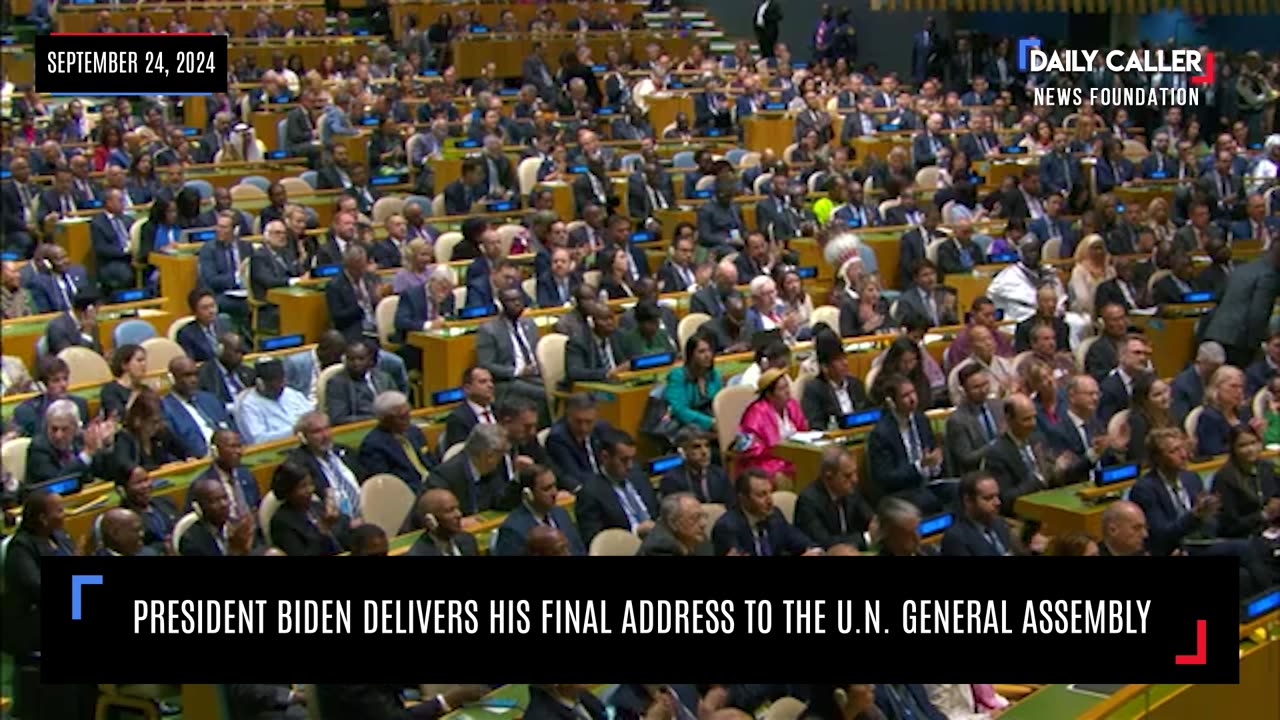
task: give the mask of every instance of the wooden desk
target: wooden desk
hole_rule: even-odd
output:
[[[1195,329],[1200,316],[1163,317],[1133,315],[1132,320],[1135,325],[1141,328],[1149,339],[1153,350],[1152,361],[1157,377],[1172,378],[1182,371],[1193,358],[1195,350]]]
[[[178,6],[185,10],[187,23],[193,32],[200,32],[212,22],[214,9],[225,10],[228,28],[234,30],[237,37],[243,37],[253,26],[257,11],[266,11],[275,23],[284,27],[292,27],[296,10],[300,5],[309,8],[313,14],[323,17],[324,11],[322,3],[312,0],[301,0],[287,5],[270,3],[256,3],[252,5],[228,3],[205,3],[202,7]],[[55,19],[58,32],[91,32],[96,24],[96,14],[104,8],[97,5],[69,5],[59,6]],[[112,24],[122,30],[127,17],[141,18],[144,14],[151,19],[156,28],[164,29],[173,19],[175,6],[149,4],[145,10],[134,6],[112,7]]]
[[[640,457],[655,457],[660,450],[648,437],[642,437],[640,429],[648,399],[656,385],[652,383],[630,383],[620,384],[585,382],[575,383],[574,391],[590,391],[598,400],[599,417],[618,429],[623,430],[637,440]]]
[[[198,262],[196,246],[186,246],[183,251],[176,253],[151,252],[148,256],[148,262],[159,270],[160,288],[160,295],[164,303],[163,308],[175,318],[190,314],[188,303],[188,295],[198,285]]]
[[[781,160],[785,149],[793,143],[795,120],[781,112],[772,112],[753,116],[743,121],[745,147],[757,152],[762,152],[767,149],[772,149]]]
[[[331,327],[331,322],[324,292],[313,286],[299,286],[271,288],[267,292],[266,300],[278,306],[279,310],[279,335],[302,334],[306,343],[318,342],[321,335]]]
[[[59,220],[55,227],[55,240],[67,253],[70,262],[83,265],[91,277],[95,274],[96,258],[92,250],[90,226],[91,221],[89,217],[77,217]]]
[[[149,322],[163,336],[173,318],[171,314],[158,308],[163,304],[159,298],[136,302],[105,305],[100,310],[98,327],[100,344],[105,354],[114,347],[113,334],[114,328],[124,320],[139,319]],[[40,338],[45,336],[48,323],[57,313],[51,313],[5,321],[0,328],[0,353],[20,358],[34,376],[36,366],[36,347]]]
[[[648,100],[649,107],[648,119],[656,134],[660,135],[663,129],[675,122],[677,113],[685,112],[691,126],[695,120],[695,115],[693,95],[687,92],[675,91],[652,94]]]
[[[33,46],[11,46],[0,49],[0,62],[5,68],[5,73],[10,81],[17,85],[29,85],[34,83],[34,68],[35,56]]]
[[[516,36],[480,35],[466,35],[450,43],[459,79],[477,78],[490,61],[495,63],[497,77],[520,77],[522,73],[522,62],[532,51],[533,37],[527,34]],[[665,52],[673,57],[684,57],[693,43],[703,40],[671,31],[656,31],[646,30],[622,32],[555,33],[546,35],[542,40],[546,47],[547,62],[552,72],[559,70],[559,58],[564,51],[575,49],[585,34],[585,44],[591,48],[593,61],[603,62],[608,50],[627,39],[635,47],[643,47],[650,42],[658,42]]]

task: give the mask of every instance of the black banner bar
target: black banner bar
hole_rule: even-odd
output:
[[[37,37],[35,43],[35,88],[42,93],[100,96],[111,95],[195,95],[227,92],[228,48],[226,36],[207,34],[144,34],[110,33],[106,34],[57,34]]]
[[[311,682],[471,682],[491,676],[495,658],[536,651],[540,662],[520,664],[529,683],[599,675],[606,657],[611,675],[624,680],[661,675],[694,681],[775,682],[920,682],[931,677],[978,683],[1006,677],[1028,682],[1155,683],[1234,683],[1238,681],[1238,572],[1235,558],[972,558],[957,562],[870,557],[838,562],[826,559],[763,559],[568,558],[558,561],[503,557],[409,562],[398,558],[185,558],[173,562],[87,557],[46,559],[42,567],[42,672],[45,682],[188,683],[246,682],[278,677],[284,657],[289,675]],[[85,654],[112,647],[112,663],[91,662]],[[978,654],[982,662],[956,662]]]

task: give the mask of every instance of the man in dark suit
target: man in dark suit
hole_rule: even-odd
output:
[[[38,219],[35,206],[40,194],[39,186],[31,182],[30,164],[25,157],[16,157],[9,164],[11,179],[0,184],[0,228],[3,232],[6,249],[17,253],[21,257],[29,256],[34,245],[33,232],[36,228]]]
[[[437,266],[425,283],[419,286],[407,289],[400,294],[394,321],[396,330],[402,343],[409,333],[423,331],[434,326],[441,326],[445,319],[455,313],[455,300],[452,290],[454,282],[454,271],[446,266]]]
[[[199,389],[198,369],[194,360],[184,356],[170,360],[169,367],[172,383],[169,393],[162,398],[162,408],[166,423],[185,451],[187,457],[202,458],[208,454],[210,440],[215,430],[235,427],[224,405],[215,395]]]
[[[801,216],[791,204],[791,180],[784,171],[774,172],[768,195],[756,204],[756,227],[770,239],[783,242],[799,236]]]
[[[727,97],[723,94],[720,81],[718,76],[713,75],[706,81],[703,92],[694,96],[695,121],[694,125],[696,134],[704,137],[714,131],[723,132],[729,130],[732,125],[732,106]]]
[[[365,437],[358,450],[357,465],[368,476],[381,473],[390,473],[400,478],[416,493],[420,492],[432,467],[436,464],[421,430],[412,424],[410,417],[410,407],[407,397],[395,390],[381,394],[375,401],[374,413],[379,422]]]
[[[343,253],[343,270],[328,283],[325,289],[326,303],[333,326],[351,342],[367,337],[376,337],[375,308],[382,295],[379,278],[369,271],[366,250],[359,244],[349,244]]]
[[[463,512],[456,497],[448,489],[434,487],[421,494],[415,506],[412,526],[421,526],[424,530],[406,554],[410,556],[443,556],[474,557],[480,555],[475,537],[462,528]]]
[[[670,255],[663,263],[659,269],[657,275],[662,292],[679,292],[686,291],[696,283],[696,267],[695,262],[696,242],[690,233],[677,236],[672,242]]]
[[[479,254],[468,266],[465,277],[465,307],[491,306],[496,304],[495,278],[501,279],[501,275],[497,272],[498,266],[504,259],[504,248],[496,230],[490,225],[478,237]]]
[[[455,407],[446,418],[442,447],[447,449],[466,440],[475,426],[481,423],[496,424],[494,402],[494,377],[486,368],[473,366],[465,370],[462,377],[462,389],[464,393],[464,400]]]
[[[388,374],[374,367],[375,349],[364,338],[348,343],[343,359],[344,370],[329,378],[326,385],[323,410],[328,414],[334,424],[342,425],[372,418],[374,401],[379,394],[396,388]]]
[[[254,547],[254,517],[252,513],[243,515],[233,523],[230,516],[231,502],[224,484],[215,477],[205,474],[192,484],[191,495],[200,512],[198,521],[192,525],[180,539],[177,549],[180,556],[213,556],[248,555]]]
[[[817,342],[817,352],[820,371],[818,376],[809,380],[805,385],[801,400],[802,410],[811,429],[826,429],[839,426],[839,421],[845,416],[870,405],[862,381],[850,373],[846,356],[841,343],[829,343],[820,338]]]
[[[255,379],[254,369],[243,362],[244,350],[244,342],[240,335],[227,331],[218,338],[220,349],[215,359],[204,362],[199,371],[199,389],[213,395],[228,408],[232,406],[238,394],[245,389],[253,386]]]
[[[307,157],[312,168],[316,165],[321,153],[317,124],[313,118],[315,111],[319,109],[322,100],[315,91],[308,90],[302,97],[300,103],[286,113],[285,136],[285,148],[291,156]]]
[[[960,369],[959,381],[964,393],[964,400],[948,417],[945,424],[945,436],[946,466],[952,475],[961,475],[980,468],[989,450],[1003,431],[1001,420],[1004,416],[1002,402],[989,398],[991,378],[987,370],[977,363],[970,363]]]
[[[1173,378],[1171,385],[1172,401],[1171,399],[1170,416],[1178,426],[1186,415],[1190,410],[1203,404],[1204,392],[1213,373],[1226,362],[1225,353],[1221,345],[1213,341],[1206,341],[1199,345],[1194,361]],[[1256,392],[1257,388],[1252,388],[1249,393]]]
[[[248,242],[237,238],[234,233],[234,218],[228,213],[219,216],[215,228],[215,241],[205,243],[198,253],[198,273],[201,286],[208,288],[215,293],[219,310],[241,320],[248,319],[247,289],[240,269],[241,263],[250,259],[253,253],[253,246]]]
[[[534,41],[531,54],[524,59],[522,65],[522,85],[533,85],[536,89],[539,97],[547,104],[552,104],[556,102],[560,93],[552,72],[545,59],[546,49],[545,43],[541,41]]]
[[[795,508],[795,527],[822,548],[828,549],[837,544],[847,544],[862,550],[867,549],[871,540],[869,531],[874,512],[858,488],[858,472],[855,457],[842,446],[831,446],[823,450],[818,479],[804,488],[799,495]]]
[[[607,219],[603,236],[604,246],[597,254],[597,268],[607,276],[609,271],[604,265],[606,258],[612,258],[615,249],[621,249],[626,255],[628,279],[633,283],[637,283],[642,279],[650,276],[647,257],[644,250],[630,243],[631,225],[626,216],[614,214]]]
[[[228,518],[234,522],[246,516],[255,516],[261,501],[261,493],[256,480],[250,471],[242,462],[244,443],[238,432],[228,428],[216,429],[210,441],[212,463],[198,477],[208,477],[216,480],[224,487],[228,500]],[[189,487],[184,503],[184,511],[190,511],[196,498],[194,484]]]
[[[746,228],[740,209],[734,201],[734,184],[727,182],[717,182],[714,199],[703,204],[696,212],[698,229],[697,236],[701,244],[711,250],[741,249]]]
[[[600,452],[606,436],[612,429],[608,423],[598,420],[598,413],[594,397],[588,393],[575,393],[565,400],[564,415],[551,426],[546,443],[546,450],[555,469],[561,488],[576,493],[587,480],[599,474],[602,463]]]
[[[97,316],[101,302],[93,286],[81,291],[73,300],[73,306],[68,312],[60,314],[48,322],[45,334],[48,353],[55,355],[67,347],[80,346],[89,348],[101,354],[102,350],[99,338],[99,329]]]
[[[214,204],[212,208],[199,214],[196,219],[196,227],[214,227],[219,214],[225,211],[230,211],[233,215],[236,229],[241,237],[247,237],[253,234],[252,221],[248,213],[234,208],[229,189],[225,187],[215,187],[213,197]],[[268,193],[270,199],[275,192],[281,200],[279,206],[282,210],[288,196],[283,186],[277,183],[270,186]],[[274,209],[276,206],[274,198],[270,207]]]
[[[1126,338],[1119,346],[1118,363],[1114,370],[1105,376],[1099,384],[1101,396],[1097,414],[1100,421],[1105,423],[1117,412],[1129,407],[1132,395],[1133,384],[1137,377],[1150,371],[1150,348],[1146,339],[1138,335],[1133,335]]]
[[[1190,202],[1188,213],[1188,222],[1174,234],[1173,243],[1173,250],[1196,254],[1202,253],[1211,238],[1223,238],[1223,232],[1221,228],[1212,222],[1213,218],[1209,203],[1198,200]]]
[[[545,390],[536,351],[539,335],[537,328],[532,319],[523,316],[526,305],[526,299],[520,287],[509,286],[499,292],[498,301],[502,308],[502,314],[480,326],[476,340],[477,365],[488,370],[495,382],[499,400],[513,395],[533,402],[540,410],[546,406]]]
[[[37,313],[47,313],[72,310],[74,299],[81,290],[91,287],[87,272],[83,266],[71,263],[66,248],[49,243],[38,246],[32,265],[33,271],[24,282],[30,291],[33,308]]]
[[[935,20],[931,17],[927,17],[920,32],[915,33],[912,37],[912,74],[914,82],[918,86],[928,77],[943,77],[943,53],[944,43],[935,30]]]
[[[1025,553],[1012,535],[1004,518],[1000,516],[1001,508],[1000,489],[997,481],[989,472],[975,471],[964,476],[959,483],[958,492],[964,513],[945,533],[941,542],[941,551],[944,556],[974,556],[981,557],[1004,556]]]
[[[1170,145],[1170,137],[1168,132],[1157,131],[1153,137],[1151,151],[1140,163],[1138,169],[1139,178],[1160,179],[1168,178],[1176,171],[1177,159],[1169,153]]]
[[[1213,168],[1200,176],[1198,183],[1200,189],[1207,198],[1212,208],[1212,214],[1215,220],[1222,221],[1234,216],[1243,198],[1244,186],[1233,167],[1236,158],[1232,152],[1219,150],[1215,155]]]
[[[584,217],[587,208],[592,205],[611,210],[620,204],[614,192],[612,182],[608,175],[607,167],[600,158],[591,158],[586,161],[586,172],[580,173],[574,180],[571,186],[578,214]]]
[[[353,167],[349,157],[349,153],[345,145],[338,144],[331,147],[317,170],[317,189],[335,189],[344,191],[352,187],[353,183],[352,175]]]
[[[32,439],[27,451],[25,476],[19,489],[19,496],[24,495],[32,485],[59,478],[77,476],[85,483],[91,482],[94,477],[102,477],[108,468],[110,450],[102,451],[116,429],[110,421],[92,421],[82,428],[79,408],[71,401],[64,398],[50,404],[45,413],[43,430]]]
[[[599,472],[592,476],[583,484],[576,503],[576,516],[583,540],[589,547],[593,538],[601,531],[610,528],[617,528],[629,531],[643,537],[653,528],[658,511],[657,497],[646,478],[638,473],[633,466],[636,454],[635,442],[626,432],[611,430],[605,434],[599,448]]]
[[[1185,437],[1179,429],[1160,429],[1152,432],[1150,446],[1154,469],[1136,482],[1130,493],[1130,499],[1141,508],[1146,517],[1149,528],[1149,535],[1146,546],[1152,555],[1166,556],[1178,549],[1184,539],[1192,535],[1213,537],[1216,529],[1214,519],[1221,502],[1217,495],[1205,491],[1199,475],[1186,469],[1190,454]]]
[[[371,215],[376,202],[381,196],[381,192],[370,186],[369,181],[368,169],[364,165],[356,164],[350,169],[350,185],[344,189],[344,194],[355,199],[357,208],[360,213],[366,215]]]
[[[870,497],[874,503],[887,496],[906,499],[926,513],[932,513],[943,505],[928,485],[930,479],[940,476],[943,462],[943,451],[938,447],[929,422],[919,407],[919,400],[914,384],[902,375],[886,381],[886,392],[889,411],[882,414],[881,418],[872,430],[867,442],[867,462],[872,482]]]
[[[1248,366],[1245,370],[1247,392],[1251,396],[1267,385],[1273,377],[1280,373],[1280,331],[1273,330],[1270,335],[1264,347],[1262,356],[1256,361]],[[1206,381],[1207,386],[1207,378],[1212,376],[1207,374]]]
[[[1006,431],[987,452],[983,469],[989,472],[999,483],[1002,512],[1011,516],[1017,497],[1049,487],[1053,479],[1051,464],[1044,438],[1036,430],[1036,407],[1029,397],[1016,393],[1006,401],[1005,408]]]
[[[628,207],[630,216],[644,228],[651,230],[659,211],[675,208],[674,191],[670,180],[657,163],[648,162],[628,177]]]
[[[265,242],[255,249],[250,259],[249,270],[249,282],[254,298],[260,302],[265,302],[268,290],[274,288],[295,285],[306,271],[297,261],[289,246],[289,239],[284,223],[279,220],[272,220],[267,223],[263,230]],[[260,309],[258,322],[260,326],[275,328],[278,322],[278,310],[273,304]],[[268,313],[271,319],[267,320]]]
[[[98,279],[107,291],[131,287],[135,281],[131,255],[129,251],[129,228],[134,220],[123,213],[123,193],[115,188],[107,191],[103,202],[104,212],[94,217],[90,224],[90,236],[97,264]]]
[[[574,288],[582,283],[581,273],[577,271],[571,252],[568,248],[557,247],[550,250],[550,262],[547,270],[538,276],[535,289],[537,306],[544,308],[565,306],[571,302]]]
[[[566,511],[557,505],[557,482],[555,474],[550,468],[540,465],[533,465],[521,471],[518,479],[521,501],[508,515],[499,528],[492,554],[500,556],[522,556],[526,554],[529,533],[536,526],[548,526],[554,528],[564,535],[569,546],[570,555],[586,556],[586,548],[572,519]]]
[[[982,248],[974,242],[974,230],[971,220],[961,217],[953,225],[951,239],[943,242],[937,247],[936,256],[940,275],[944,277],[953,274],[964,274],[971,273],[976,265],[984,264],[986,260]]]
[[[1090,375],[1080,374],[1069,378],[1066,383],[1067,412],[1060,414],[1057,424],[1051,428],[1048,438],[1051,448],[1058,453],[1070,452],[1075,458],[1074,462],[1067,463],[1060,460],[1058,464],[1060,472],[1070,476],[1069,481],[1084,481],[1089,479],[1089,473],[1093,468],[1111,465],[1116,462],[1115,452],[1126,446],[1119,439],[1109,435],[1107,426],[1100,420],[1097,413],[1100,396],[1099,385]]]
[[[910,287],[914,281],[914,275],[918,265],[927,260],[927,246],[933,242],[946,236],[940,233],[941,211],[931,205],[921,216],[922,221],[920,225],[905,232],[899,240],[898,279],[899,287],[905,289]],[[894,217],[894,211],[900,209],[896,207],[889,210],[889,216],[886,221],[890,224],[897,224],[899,219],[906,220],[905,218]]]
[[[571,337],[566,348],[566,374],[564,385],[569,388],[576,382],[608,382],[617,378],[619,373],[626,371],[629,366],[620,337],[616,332],[617,319],[610,305],[598,304],[591,309],[591,332],[585,335]]]
[[[1100,382],[1117,367],[1121,345],[1126,341],[1129,325],[1129,320],[1125,306],[1112,302],[1100,306],[1099,315],[1102,325],[1102,332],[1090,346],[1085,356],[1085,371]]]
[[[762,0],[753,12],[753,28],[761,55],[765,59],[774,58],[774,49],[779,37],[779,30],[783,17],[780,0]]]
[[[1007,219],[1019,218],[1027,223],[1041,218],[1045,216],[1042,199],[1040,174],[1034,166],[1027,166],[1023,169],[1020,183],[1010,190],[1002,194],[999,200],[1001,216]]]
[[[354,448],[333,442],[332,423],[324,412],[314,411],[301,415],[296,426],[301,443],[287,454],[286,459],[308,469],[314,483],[316,496],[333,500],[342,516],[353,519],[360,516],[360,480],[364,475],[355,460],[356,452]]]
[[[733,488],[723,468],[711,462],[710,439],[698,427],[686,426],[680,430],[675,439],[676,446],[680,449],[683,460],[682,464],[666,472],[660,481],[659,492],[662,496],[682,492],[691,494],[702,503],[715,503],[731,507],[735,500]]]
[[[690,303],[690,311],[706,314],[714,318],[726,312],[726,300],[731,297],[742,297],[740,292],[737,288],[738,278],[737,266],[730,260],[726,258],[717,263],[713,272],[711,284],[700,288],[694,293]]]
[[[1260,194],[1252,194],[1246,199],[1245,218],[1230,225],[1230,236],[1232,240],[1248,239],[1260,241],[1263,248],[1268,248],[1273,244],[1280,241],[1280,217],[1268,215],[1265,198]]]
[[[932,327],[958,324],[959,320],[956,316],[954,309],[948,309],[944,303],[943,292],[937,285],[938,276],[936,266],[926,258],[917,262],[913,270],[913,283],[900,297],[897,303],[897,321],[902,322],[906,317],[917,316],[926,319]]]
[[[1041,158],[1039,169],[1040,185],[1046,194],[1060,194],[1068,201],[1068,207],[1076,207],[1070,203],[1073,199],[1083,196],[1085,186],[1079,162],[1069,154],[1066,131],[1055,131],[1052,151]]]
[[[443,191],[445,211],[449,215],[465,215],[471,213],[475,205],[485,199],[486,195],[484,182],[485,174],[484,163],[478,158],[464,158],[460,178],[448,184]]]
[[[859,99],[856,111],[846,114],[844,118],[844,123],[841,134],[841,144],[848,145],[856,138],[873,136],[877,131],[879,124],[876,115],[872,113],[875,109],[875,94],[866,94]]]
[[[1060,242],[1059,257],[1072,257],[1078,238],[1078,234],[1072,227],[1071,222],[1061,216],[1066,200],[1059,194],[1050,194],[1043,200],[1044,216],[1027,223],[1027,230],[1039,237],[1042,243],[1047,243],[1050,239],[1058,238]]]
[[[504,460],[510,449],[504,428],[494,423],[474,425],[461,451],[432,470],[428,478],[428,487],[447,489],[460,499],[464,515],[472,515],[492,509],[509,510],[519,502],[519,485],[507,481]]]
[[[1268,325],[1271,314],[1271,307],[1280,291],[1280,243],[1273,243],[1268,254],[1243,266],[1231,274],[1226,289],[1205,326],[1202,338],[1219,342],[1225,349],[1228,363],[1240,367],[1247,367],[1252,361],[1257,349],[1268,334]]]
[[[59,219],[70,218],[79,207],[74,196],[72,186],[72,176],[69,170],[64,167],[56,169],[52,187],[41,194],[37,207],[35,221],[41,225],[52,215]]]
[[[101,517],[100,530],[102,546],[93,554],[99,557],[129,557],[137,555],[144,549],[143,541],[143,528],[141,518],[135,513],[127,509],[118,507],[107,510]]]
[[[774,506],[772,496],[772,478],[766,473],[757,469],[751,469],[742,473],[735,482],[737,505],[722,515],[712,528],[712,542],[716,555],[784,556],[821,555],[823,550],[810,538],[786,520],[780,511]]]
[[[831,117],[823,103],[823,98],[815,92],[805,93],[804,100],[806,107],[796,115],[794,134],[794,141],[798,143],[811,132],[817,133],[818,147],[825,147],[833,138],[834,133]]]
[[[931,113],[926,121],[926,128],[912,138],[912,156],[917,169],[937,165],[937,159],[940,152],[944,149],[951,149],[950,141],[943,135],[944,117],[939,113]]]
[[[677,492],[663,498],[660,505],[659,518],[652,529],[646,536],[638,552],[637,556],[711,556],[715,553],[707,538],[706,518],[700,501],[689,492]]]

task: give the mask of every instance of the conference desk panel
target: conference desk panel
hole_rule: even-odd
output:
[[[11,46],[0,50],[0,59],[5,67],[8,79],[16,85],[29,85],[34,83],[34,66],[35,58],[33,46]]]
[[[55,242],[67,252],[68,258],[72,263],[83,265],[91,277],[94,273],[96,268],[96,256],[92,250],[91,231],[90,227],[91,217],[81,216],[58,220],[55,226]]]
[[[781,159],[786,148],[794,142],[795,120],[780,111],[760,114],[747,118],[743,122],[745,147],[756,152],[762,152],[770,148]]]
[[[695,121],[694,96],[689,92],[671,92],[655,93],[648,98],[649,109],[648,114],[649,121],[656,134],[660,135],[665,128],[675,123],[677,113],[684,111],[691,127]]]
[[[242,58],[250,58],[255,61],[258,67],[271,67],[273,54],[283,53],[285,57],[300,56],[305,67],[310,68],[318,67],[325,56],[334,55],[343,50],[349,50],[354,58],[372,54],[372,49],[383,42],[382,36],[326,36],[306,39],[284,39],[268,41],[264,43],[233,39],[228,47],[228,62],[233,65]]]
[[[323,289],[312,286],[297,285],[268,289],[266,297],[267,302],[277,305],[279,309],[279,335],[302,334],[305,343],[318,342],[321,335],[332,326]]]
[[[275,23],[283,27],[293,27],[296,10],[300,7],[307,7],[313,14],[323,16],[325,10],[321,2],[303,1],[286,5],[260,4],[208,3],[203,7],[184,7],[187,25],[195,32],[201,32],[211,24],[215,8],[222,10],[229,28],[242,37],[253,27],[256,15],[260,11],[265,11]],[[58,8],[56,23],[59,32],[92,32],[96,24],[98,13],[105,8],[100,5],[79,5],[69,4]],[[113,25],[120,29],[128,18],[132,17],[139,20],[144,16],[148,17],[156,28],[165,28],[174,18],[174,11],[163,4],[149,4],[146,10],[115,6],[111,8]]]
[[[492,36],[471,34],[451,42],[455,68],[460,79],[477,78],[490,61],[495,64],[497,77],[522,77],[522,61],[532,53],[533,37],[528,35],[512,36]],[[658,42],[666,53],[674,57],[685,57],[693,43],[702,42],[701,38],[683,36],[675,33],[645,30],[622,32],[605,32],[593,31],[585,34],[585,44],[591,48],[593,58],[602,62],[611,47],[616,47],[625,41],[630,41],[634,47],[642,47],[651,42]],[[566,51],[574,51],[579,44],[581,34],[557,33],[543,38],[548,64],[553,72],[559,68],[559,58]]]
[[[159,270],[160,298],[164,303],[163,308],[175,318],[191,314],[188,304],[188,295],[198,285],[198,246],[183,246],[175,253],[153,252],[148,255],[148,262]]]
[[[109,355],[114,346],[113,334],[115,327],[126,320],[141,319],[151,324],[156,330],[158,335],[163,336],[174,316],[165,310],[156,308],[161,304],[155,300],[104,306],[100,312],[98,326],[100,343],[104,353]],[[45,336],[48,323],[52,315],[47,314],[5,322],[0,328],[0,353],[20,358],[34,376],[36,365],[36,346],[40,339]]]
[[[502,13],[509,10],[515,14],[516,21],[520,27],[527,28],[544,7],[550,8],[560,22],[566,24],[577,17],[578,4],[564,2],[553,2],[545,4],[489,3],[465,3],[457,4],[447,3],[397,2],[391,5],[391,17],[395,28],[403,27],[403,18],[412,16],[416,18],[418,28],[425,29],[435,22],[445,13],[455,14],[461,11],[469,11],[481,22],[493,27],[499,23]],[[594,2],[588,4],[593,18],[598,12],[620,7],[612,3]],[[622,5],[621,10],[632,12],[644,9],[631,5]],[[625,23],[631,19],[628,13],[622,18]]]

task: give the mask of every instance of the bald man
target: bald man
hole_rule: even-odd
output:
[[[1135,503],[1127,500],[1120,500],[1109,505],[1104,512],[1102,518],[1102,541],[1099,546],[1099,556],[1129,556],[1148,555],[1145,545],[1148,534],[1146,518],[1142,508]]]
[[[432,488],[421,495],[415,507],[415,515],[420,527],[425,529],[408,552],[408,556],[478,556],[478,546],[474,537],[462,529],[462,514],[457,498],[448,489]]]
[[[166,422],[188,457],[203,458],[208,454],[210,439],[218,429],[234,429],[234,423],[227,412],[226,407],[216,396],[199,388],[199,371],[195,361],[184,355],[175,358],[168,364],[172,385],[169,393],[162,398],[162,409]]]
[[[178,549],[180,554],[186,556],[214,556],[247,555],[252,549],[254,538],[254,513],[247,513],[233,523],[230,519],[230,499],[222,482],[215,477],[206,475],[195,482],[192,489],[194,503],[200,509],[200,520],[191,526],[181,538]]]
[[[952,227],[952,238],[938,246],[937,259],[939,273],[944,277],[949,274],[963,274],[971,272],[974,266],[985,263],[986,259],[982,249],[973,241],[974,229],[971,220],[965,218],[957,221]]]
[[[1029,397],[1020,393],[1010,396],[1005,406],[1005,422],[1007,429],[992,446],[986,455],[986,468],[996,479],[1000,488],[1001,512],[1012,517],[1017,497],[1050,487],[1056,477],[1047,448],[1047,442],[1036,430],[1036,407]]]
[[[143,527],[140,517],[130,510],[122,508],[112,508],[102,515],[101,529],[103,546],[96,551],[96,556],[135,556],[143,549]]]
[[[543,525],[539,525],[530,529],[526,543],[526,556],[571,556],[570,548],[567,538],[559,529]]]

